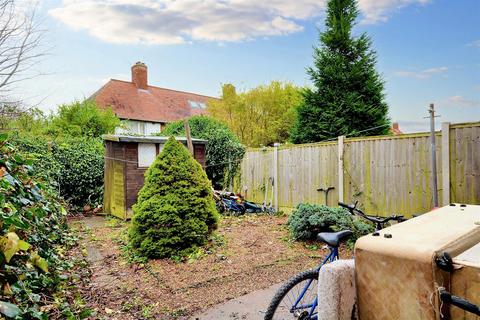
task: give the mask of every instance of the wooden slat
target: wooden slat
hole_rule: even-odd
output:
[[[329,205],[335,205],[339,198],[339,174],[344,174],[344,202],[358,201],[366,211],[374,214],[387,215],[394,213],[409,215],[426,212],[432,208],[433,198],[431,183],[431,161],[430,138],[428,133],[397,136],[344,139],[343,172],[338,171],[338,142],[310,144],[280,147],[278,153],[278,203],[281,210],[289,211],[301,202],[325,204],[324,194],[315,190],[321,187],[336,187],[329,195]],[[441,131],[436,134],[438,181],[442,181],[444,169],[450,167],[450,197],[452,202],[462,202],[480,205],[480,122],[470,124],[454,124],[450,126],[450,137],[446,137],[450,145],[449,155],[450,161],[444,163],[442,157],[442,140]],[[242,185],[249,187],[248,196],[252,201],[263,202],[265,181],[273,174],[274,163],[273,148],[248,150],[242,164]],[[444,195],[440,187],[438,200],[442,203]],[[271,200],[271,186],[270,185],[267,202]]]

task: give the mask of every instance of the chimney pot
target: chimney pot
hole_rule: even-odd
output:
[[[394,122],[392,127],[394,127],[392,128],[398,130],[399,129],[399,125],[398,122]]]
[[[139,61],[134,64],[131,68],[132,76],[132,83],[134,83],[138,89],[148,90],[148,77],[147,67],[145,63]]]

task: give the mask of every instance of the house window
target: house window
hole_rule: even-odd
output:
[[[193,100],[188,100],[188,102],[191,108],[196,109],[206,109],[206,104],[202,102],[192,101]]]
[[[145,143],[139,143],[138,146],[138,166],[141,167],[148,167],[152,164],[156,157],[156,148],[155,144]]]
[[[144,135],[151,135],[157,133],[158,133],[162,130],[161,129],[160,123],[146,122],[145,125],[144,131]]]

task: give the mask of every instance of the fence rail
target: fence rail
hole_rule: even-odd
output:
[[[328,205],[333,206],[339,201],[351,202],[358,201],[367,212],[383,215],[394,213],[409,215],[426,212],[433,207],[433,196],[431,184],[431,149],[429,132],[391,136],[352,138],[339,137],[337,141],[248,150],[242,162],[240,179],[236,186],[238,190],[246,193],[248,198],[258,202],[271,201],[281,210],[289,211],[299,203],[304,202],[325,204],[325,193],[319,189],[335,188],[328,193]],[[443,123],[442,130],[436,133],[437,173],[439,203],[444,205],[453,202],[480,204],[480,122],[455,124]]]

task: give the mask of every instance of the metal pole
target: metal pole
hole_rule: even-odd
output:
[[[435,114],[434,105],[432,102],[429,107],[430,119],[430,129],[431,149],[432,181],[433,195],[433,199],[434,207],[438,207],[438,196],[437,175],[436,158],[435,123]]]
[[[233,190],[233,184],[232,167],[232,161],[230,156],[229,155],[228,162],[228,169],[229,185],[229,191],[232,192]]]

